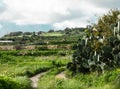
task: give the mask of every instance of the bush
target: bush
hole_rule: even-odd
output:
[[[113,33],[113,29],[110,30],[111,34],[112,35],[107,36],[105,36],[109,34],[107,34],[107,29],[96,29],[96,31],[91,29],[87,29],[85,30],[85,34],[80,40],[79,38],[78,43],[76,51],[74,52],[71,66],[69,66],[69,70],[70,69],[76,68],[77,69],[73,71],[76,72],[81,72],[85,74],[85,73],[89,73],[95,71],[96,71],[100,74],[104,72],[104,70],[109,70],[114,69],[118,67],[120,67],[120,59],[119,61],[120,57],[120,33],[117,28]],[[102,35],[100,30],[105,30],[104,34],[103,33]],[[104,35],[105,33],[106,35]],[[109,27],[110,29],[110,26]]]
[[[24,77],[10,78],[6,76],[0,76],[0,89],[32,89],[31,84],[30,86],[30,81],[25,77]]]

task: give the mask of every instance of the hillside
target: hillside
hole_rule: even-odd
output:
[[[57,45],[57,48],[63,48],[61,47],[65,48],[64,47],[72,46],[72,45],[77,43],[78,39],[83,35],[84,31],[85,28],[67,28],[63,30],[53,31],[55,30],[50,30],[47,32],[41,32],[43,31],[37,32],[12,32],[3,36],[4,37],[0,38],[1,41],[13,41],[11,42],[0,42],[1,48],[2,49],[3,49],[5,48],[3,47],[9,45],[14,46],[13,49],[17,47],[15,46],[25,46],[22,48],[27,48],[25,47],[26,45],[29,49],[29,46],[33,47],[33,50],[36,46],[40,46],[43,49],[45,46],[50,49],[55,49]],[[5,47],[6,49],[10,49],[8,48],[10,47],[6,48],[8,47]]]

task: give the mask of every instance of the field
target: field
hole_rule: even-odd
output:
[[[65,35],[60,32],[52,32],[50,33],[43,33],[40,35],[45,36],[61,36]]]
[[[29,79],[30,77],[35,75],[36,74],[47,71],[49,70],[58,68],[66,66],[66,62],[67,64],[70,60],[70,56],[69,55],[65,56],[61,56],[57,54],[56,55],[52,55],[55,53],[53,52],[54,53],[46,52],[46,50],[44,54],[44,50],[42,55],[40,50],[40,52],[36,51],[35,50],[32,56],[30,56],[31,54],[30,52],[27,54],[22,55],[24,56],[20,55],[16,55],[20,53],[21,52],[17,51],[13,50],[15,51],[1,51],[0,53],[1,57],[0,64],[0,89],[17,89],[15,88],[22,89],[28,89],[32,88],[31,85],[30,79]],[[39,55],[35,53],[39,53],[41,55]],[[16,86],[13,85],[15,84]]]
[[[73,77],[71,75],[71,77],[67,75],[66,74],[66,78],[57,78],[55,73],[49,73],[41,78],[40,78],[39,82],[39,86],[38,89],[119,89],[119,85],[117,84],[119,84],[116,76],[118,76],[120,71],[116,70],[112,71],[106,72],[104,74],[100,76],[96,75],[96,73],[88,74],[87,75],[79,74]],[[47,84],[45,83],[47,80]],[[117,85],[117,87],[114,86]],[[68,72],[67,70],[66,72]]]
[[[4,47],[6,48],[0,50],[0,89],[119,89],[120,87],[120,69],[119,67],[115,69],[104,70],[103,73],[99,73],[98,71],[94,71],[90,73],[86,73],[86,74],[78,72],[68,70],[67,65],[69,63],[74,61],[72,61],[73,57],[73,54],[76,48],[78,39],[82,37],[80,36],[69,36],[68,34],[64,36],[64,35],[58,32],[53,32],[51,33],[43,33],[42,36],[36,36],[36,35],[32,37],[26,36],[22,37],[19,36],[15,37],[11,37],[10,38],[15,40],[15,42],[10,44],[3,44],[2,42],[1,46],[2,48]],[[40,75],[37,82],[36,81],[37,87],[33,87],[32,83],[31,78],[38,75]],[[83,51],[86,49],[82,50],[83,54],[86,56],[89,50],[87,51]],[[22,43],[22,45],[17,45],[18,43]],[[77,55],[79,56],[80,51]],[[9,39],[9,37],[7,38],[4,39]],[[13,47],[13,49],[11,48],[9,47]],[[73,34],[73,33],[74,32],[70,33]],[[79,60],[78,63],[79,65]]]
[[[119,79],[118,81],[117,79],[119,76],[120,69],[113,70],[109,71],[105,71],[105,73],[101,75],[99,75],[95,72],[94,72],[90,74],[78,74],[73,77],[74,74],[66,69],[66,64],[71,61],[72,58],[71,54],[68,54],[63,56],[56,54],[55,55],[46,53],[46,54],[44,53],[36,56],[35,52],[32,56],[28,55],[30,52],[27,55],[27,53],[24,55],[19,55],[15,56],[15,55],[20,53],[20,51],[15,51],[15,50],[13,51],[2,51],[0,52],[1,58],[0,63],[0,89],[32,89],[31,82],[29,78],[39,73],[42,73],[47,71],[47,73],[41,77],[40,78],[38,82],[38,86],[37,89],[114,89],[120,89],[118,88],[114,88],[114,84],[115,85],[120,83]],[[65,76],[61,77],[57,76],[57,75],[63,72]],[[41,53],[38,51],[33,51],[39,53]],[[22,50],[21,52],[23,52]]]

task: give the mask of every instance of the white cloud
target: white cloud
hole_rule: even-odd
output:
[[[60,22],[53,24],[53,26],[57,29],[63,29],[67,27],[73,28],[76,27],[86,27],[86,24],[88,24],[87,19],[90,19],[87,17],[83,17],[85,18],[79,18],[71,20],[68,20]]]
[[[94,14],[97,14],[98,16],[106,12],[109,8],[101,7],[103,6],[103,2],[104,0],[99,1],[89,0],[3,0],[4,4],[5,4],[6,8],[4,12],[0,14],[0,20],[6,21],[13,22],[19,25],[30,24],[54,24],[52,25],[56,28],[63,28],[67,26],[72,27],[84,26],[88,23],[85,21],[93,17]],[[113,2],[108,4],[109,0],[105,1],[104,6],[106,6],[107,4],[108,7],[112,5]],[[115,3],[117,4],[119,1]]]
[[[53,22],[53,21],[51,17],[55,14],[63,15],[65,16],[69,14],[69,12],[67,10],[69,6],[69,2],[66,0],[66,2],[63,1],[65,0],[4,0],[4,2],[5,2],[7,6],[7,10],[0,16],[1,18],[2,19],[9,20],[14,22],[18,24],[44,24]],[[65,3],[62,3],[63,2]]]

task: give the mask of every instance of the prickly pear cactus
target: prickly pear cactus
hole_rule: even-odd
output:
[[[114,69],[112,68],[120,67],[120,33],[116,32],[118,33],[112,35],[112,36],[106,38],[95,35],[94,36],[95,32],[93,31],[88,37],[88,34],[82,38],[78,40],[78,43],[77,48],[73,55],[73,57],[72,64],[73,62],[72,68],[74,64],[75,70],[72,70],[77,72],[88,73],[94,71],[103,72],[105,70]],[[114,31],[113,32],[114,34]]]

